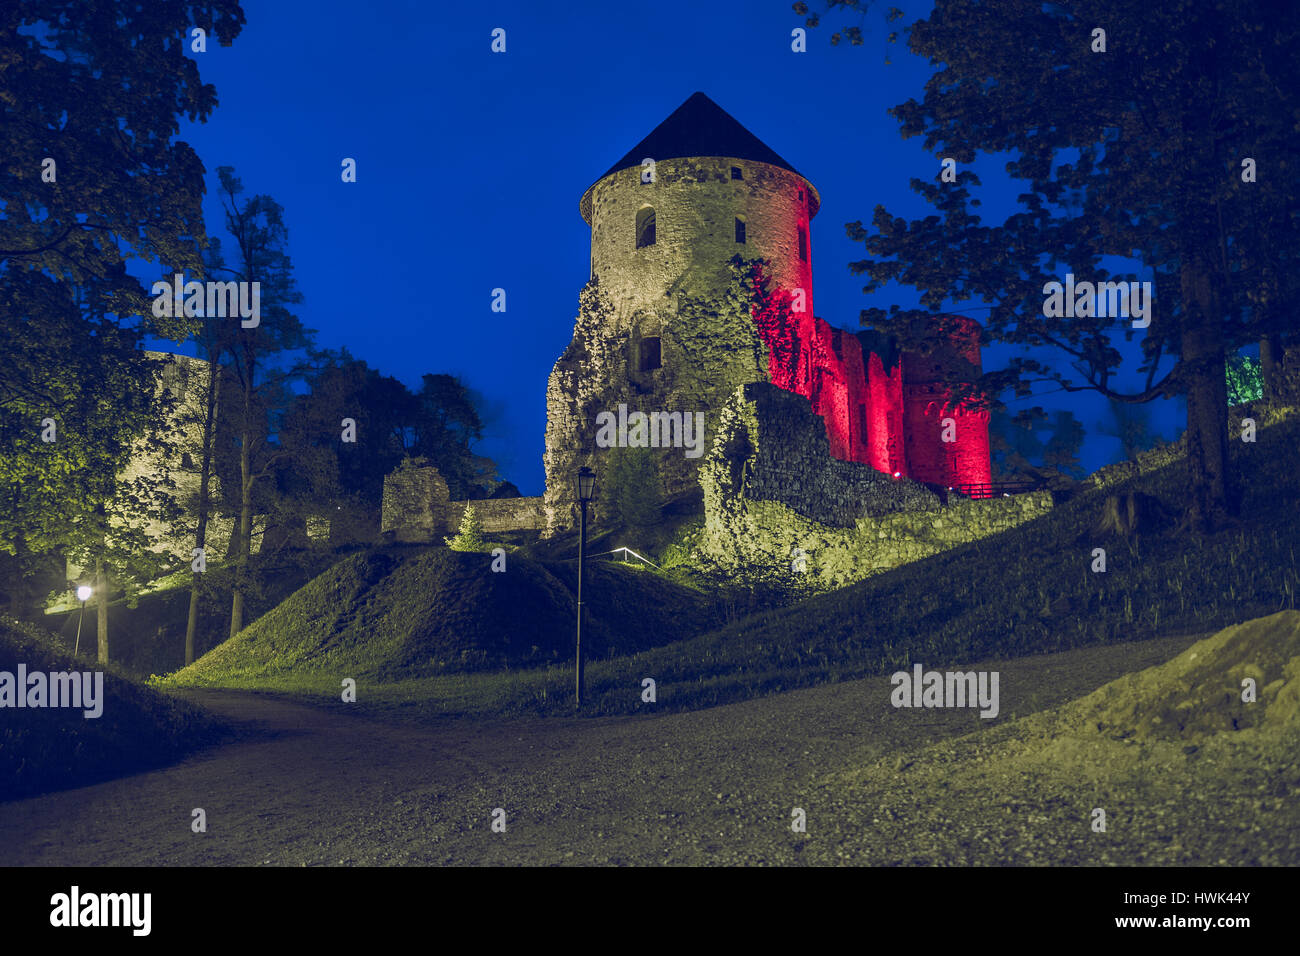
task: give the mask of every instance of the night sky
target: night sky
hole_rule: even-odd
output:
[[[901,288],[869,301],[846,266],[865,251],[845,237],[844,223],[869,219],[877,202],[910,219],[933,211],[908,189],[909,177],[935,177],[939,163],[915,139],[904,141],[887,109],[921,93],[932,68],[897,44],[889,45],[879,11],[864,19],[865,46],[830,46],[828,25],[808,31],[808,53],[791,53],[791,30],[804,24],[785,0],[661,2],[655,4],[483,2],[467,5],[390,0],[365,4],[332,0],[305,5],[243,0],[248,25],[229,49],[210,40],[206,54],[193,53],[205,82],[216,84],[220,105],[206,124],[186,124],[181,131],[208,168],[208,233],[223,236],[215,168],[232,164],[249,194],[268,193],[285,208],[291,256],[304,301],[297,311],[323,347],[345,347],[381,371],[416,387],[423,372],[457,373],[485,400],[488,427],[476,450],[493,458],[525,494],[541,494],[546,377],[571,337],[579,292],[589,275],[589,231],[578,211],[579,198],[593,181],[695,91],[702,90],[810,179],[819,189],[823,205],[811,228],[817,312],[831,324],[856,329],[865,305],[915,304],[915,291]],[[974,167],[985,182],[983,211],[990,220],[1010,212],[1015,191],[1001,173],[1005,158],[985,157]],[[1056,394],[1032,403],[1073,409],[1091,433],[1106,411],[1103,399]],[[1090,435],[1083,460],[1089,470],[1120,457],[1117,440]],[[1159,402],[1158,423],[1170,438],[1180,417],[1171,402]],[[508,312],[490,312],[491,291],[500,286],[508,293]],[[342,158],[357,159],[357,183],[341,182]],[[507,53],[491,53],[491,31],[507,30]],[[953,310],[981,319],[980,308],[953,304]],[[998,367],[999,350],[986,349],[985,367]],[[900,4],[914,20],[928,4]]]

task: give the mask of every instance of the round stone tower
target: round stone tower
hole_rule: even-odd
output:
[[[700,294],[716,288],[726,279],[726,263],[735,255],[769,260],[774,281],[785,289],[805,289],[807,314],[813,314],[809,225],[820,204],[818,193],[808,180],[706,96],[698,91],[584,192],[579,208],[591,231],[591,271],[622,317],[640,310],[663,313],[675,293]]]
[[[710,426],[726,397],[740,385],[768,378],[767,356],[751,320],[728,322],[700,306],[726,289],[732,257],[767,260],[771,286],[802,297],[798,341],[813,341],[813,317],[810,222],[821,201],[809,180],[706,96],[698,91],[592,184],[581,197],[580,212],[591,229],[591,278],[572,343],[557,363],[549,381],[546,453],[548,527],[568,526],[573,475],[583,463],[602,471],[606,455],[598,453],[596,417],[626,405],[629,412],[703,415]],[[692,491],[698,458],[683,454],[683,448],[657,448],[655,458],[666,498]]]

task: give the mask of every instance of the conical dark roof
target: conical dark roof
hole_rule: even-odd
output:
[[[656,160],[716,156],[761,162],[787,170],[803,177],[801,173],[702,92],[696,92],[600,177],[596,182],[622,169],[638,167],[647,156]],[[584,218],[589,220],[590,187],[583,196],[582,207]],[[820,199],[813,188],[811,212],[815,214]]]

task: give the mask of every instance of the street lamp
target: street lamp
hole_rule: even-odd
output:
[[[79,653],[79,641],[85,604],[88,599],[92,596],[92,588],[86,585],[79,585],[76,590],[76,596],[81,601],[76,639],[74,647],[74,658]]]
[[[576,658],[576,704],[579,708],[582,702],[583,682],[583,662],[581,638],[584,607],[582,595],[585,567],[584,560],[586,540],[587,507],[593,496],[596,476],[588,467],[584,466],[578,471],[577,484],[577,493],[580,506],[580,537],[578,558],[577,612]]]

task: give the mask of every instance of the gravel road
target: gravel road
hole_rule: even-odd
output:
[[[1016,745],[1019,718],[1083,695],[1125,672],[1167,661],[1196,638],[1176,637],[979,665],[1001,673],[1001,715],[989,722],[972,710],[893,709],[888,678],[865,679],[792,692],[693,713],[590,719],[533,719],[491,723],[444,720],[424,726],[380,723],[343,713],[344,703],[311,707],[248,692],[187,690],[184,695],[240,726],[239,738],[164,769],[76,790],[0,805],[0,862],[5,865],[798,864],[1297,862],[1297,819],[1249,781],[1216,771],[1208,785],[1195,760],[1102,783],[1071,772],[1012,773],[996,759],[998,738]],[[1114,824],[1104,835],[1087,826],[1099,790],[1109,790]],[[1208,818],[1196,793],[1227,800],[1232,826]],[[207,833],[191,832],[192,809],[206,811]],[[1164,827],[1135,824],[1153,807],[1163,814]],[[807,833],[790,828],[795,806],[807,812]],[[491,828],[494,808],[504,809],[505,833]]]

